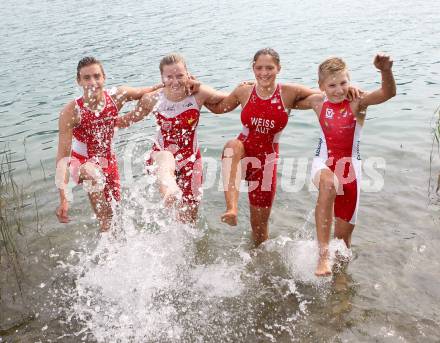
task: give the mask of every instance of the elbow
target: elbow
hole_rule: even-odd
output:
[[[396,92],[397,88],[395,83],[394,81],[391,85],[389,92],[390,92],[390,98],[396,96],[397,90]]]
[[[208,110],[212,113],[217,115],[218,114],[222,114],[226,112],[224,111],[223,111],[217,107],[207,106]]]
[[[396,96],[396,87],[391,87],[388,89],[383,89],[382,94],[383,94],[382,96],[386,99],[385,101],[390,99]]]
[[[389,91],[388,98],[390,99],[396,96],[396,89],[395,87]]]
[[[394,87],[392,91],[392,93],[391,97],[392,97],[396,96],[397,92],[396,91],[396,87]]]

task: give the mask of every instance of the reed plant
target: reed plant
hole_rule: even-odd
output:
[[[16,244],[17,235],[23,235],[23,220],[24,198],[23,188],[17,185],[13,177],[12,154],[10,149],[5,148],[0,153],[0,268],[4,273],[12,272],[17,283],[21,295],[22,293],[21,280],[23,280],[23,274],[20,266],[19,251]],[[0,298],[1,296],[1,283],[0,285]]]

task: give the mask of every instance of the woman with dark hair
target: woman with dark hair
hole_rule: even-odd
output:
[[[222,160],[223,168],[223,180],[226,204],[226,210],[221,217],[222,221],[232,226],[237,226],[239,189],[242,169],[248,182],[248,195],[250,206],[250,219],[253,237],[257,246],[268,238],[268,223],[276,190],[276,182],[277,162],[279,154],[279,141],[282,131],[288,123],[288,113],[290,109],[298,108],[298,102],[320,91],[296,84],[281,84],[277,82],[277,76],[281,69],[279,53],[270,48],[266,48],[258,51],[254,56],[252,66],[255,77],[255,84],[242,83],[231,92],[229,96],[219,103],[207,107],[215,113],[223,113],[231,111],[241,104],[241,121],[244,127],[238,137],[227,142],[224,148]]]
[[[107,231],[110,227],[112,215],[111,200],[119,201],[120,195],[119,173],[115,154],[112,149],[112,141],[115,129],[118,125],[118,113],[126,102],[139,99],[145,94],[162,87],[162,84],[151,87],[137,88],[123,86],[108,90],[104,88],[106,77],[102,63],[94,57],[85,57],[78,62],[76,80],[83,90],[83,95],[79,98],[71,101],[62,109],[59,119],[59,138],[56,162],[56,184],[59,189],[60,201],[56,214],[60,222],[65,223],[69,222],[68,211],[68,200],[66,194],[66,188],[69,178],[69,170],[74,183],[84,183],[88,188],[88,193],[91,204],[99,222],[101,231]]]
[[[276,189],[276,173],[279,148],[278,144],[281,133],[288,121],[288,110],[294,108],[297,102],[317,92],[306,87],[295,84],[278,84],[276,78],[281,69],[280,59],[278,53],[269,47],[258,51],[254,56],[252,66],[255,77],[255,84],[241,84],[232,91],[229,96],[215,106],[210,106],[209,109],[215,113],[222,113],[231,111],[241,104],[242,109],[241,116],[243,130],[238,137],[227,142],[223,151],[223,175],[226,206],[226,210],[220,220],[232,226],[237,226],[239,189],[242,169],[245,173],[245,178],[248,182],[248,195],[250,206],[250,219],[253,237],[257,246],[268,238],[268,222]]]

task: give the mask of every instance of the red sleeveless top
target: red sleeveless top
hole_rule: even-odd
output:
[[[79,125],[73,128],[73,134],[74,140],[72,149],[75,152],[85,157],[103,157],[110,158],[112,154],[112,142],[116,120],[118,115],[118,108],[107,91],[104,91],[105,105],[101,112],[93,112],[85,106],[83,96],[75,101],[79,109],[81,120]],[[76,151],[75,147],[79,147],[81,147],[80,151]]]
[[[333,157],[338,159],[345,157],[357,157],[359,153],[359,144],[361,127],[357,123],[356,118],[351,109],[349,101],[345,100],[340,103],[332,103],[327,100],[323,103],[319,118],[323,138],[325,141],[327,148],[328,157]]]
[[[243,126],[243,130],[238,139],[244,142],[248,152],[255,152],[256,154],[276,152],[278,155],[279,147],[278,143],[282,132],[288,121],[288,115],[281,98],[281,86],[278,84],[272,96],[266,99],[262,99],[256,92],[256,86],[254,86],[252,92],[248,101],[242,110],[241,115],[241,119]]]

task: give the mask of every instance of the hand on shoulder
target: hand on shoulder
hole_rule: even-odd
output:
[[[200,81],[194,76],[190,74],[189,73],[185,86],[185,90],[187,95],[193,95],[199,91],[202,85]]]

